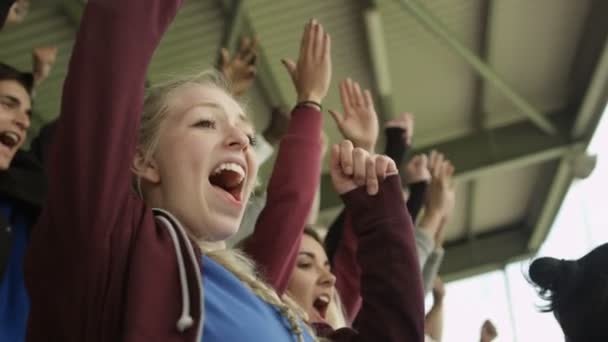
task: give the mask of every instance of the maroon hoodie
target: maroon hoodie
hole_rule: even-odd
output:
[[[26,284],[32,301],[27,341],[106,341],[199,342],[203,321],[201,275],[201,253],[166,212],[160,220],[131,190],[131,164],[135,151],[137,131],[142,110],[145,74],[153,52],[181,4],[181,0],[89,0],[83,16],[64,88],[61,115],[49,154],[49,191],[44,211],[32,234],[26,259]],[[389,308],[372,302],[373,311],[366,311],[364,302],[362,312],[379,313],[376,319],[385,320],[396,313],[404,313],[396,318],[412,332],[410,341],[422,341],[423,332],[422,291],[420,284],[412,287],[414,293],[391,298]],[[406,248],[380,248],[380,253],[360,248],[358,252],[368,255],[367,261],[379,260],[370,254],[376,254],[384,260],[384,252],[397,253],[395,260],[415,260],[415,245],[404,239],[400,228],[398,238]],[[373,341],[396,341],[393,328],[385,332],[377,332],[371,327],[357,337],[343,332],[335,341]],[[388,226],[391,220],[407,220],[404,216],[389,217],[385,211],[361,219],[369,227]],[[369,205],[368,197],[357,190],[347,194],[354,210],[363,212]],[[398,231],[379,229],[383,234],[363,230],[371,245],[380,246],[384,244],[380,239]],[[383,183],[386,195],[385,203],[399,192],[398,181]],[[363,287],[362,294],[375,293],[393,285],[379,281],[377,287]],[[410,268],[390,264],[379,268],[396,271]],[[361,280],[367,284],[378,272],[364,273]],[[405,280],[397,273],[400,292]],[[276,220],[280,220],[284,213],[276,212]],[[307,114],[294,113],[294,117]]]

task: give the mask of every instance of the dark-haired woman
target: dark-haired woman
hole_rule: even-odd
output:
[[[542,310],[546,312],[553,312],[564,333],[567,342],[591,342],[608,341],[608,329],[605,325],[608,321],[608,243],[596,248],[582,258],[575,260],[567,260],[545,257],[537,259],[529,267],[529,280],[537,287],[540,296],[548,301],[548,305]]]

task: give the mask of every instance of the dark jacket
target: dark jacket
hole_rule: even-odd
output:
[[[0,172],[0,195],[14,202],[15,208],[19,211],[26,217],[31,218],[29,222],[35,222],[40,214],[46,191],[46,181],[43,166],[39,155],[30,151],[18,151],[12,161],[9,169],[5,171]],[[12,243],[12,231],[10,228],[10,220],[0,212],[0,280],[3,279],[4,271],[6,267]],[[39,140],[36,144],[42,144]]]

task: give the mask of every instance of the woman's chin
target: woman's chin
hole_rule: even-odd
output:
[[[208,230],[204,236],[206,236],[202,239],[210,243],[223,243],[238,232],[240,224],[240,220],[234,220],[234,222],[223,222],[220,224],[213,225],[213,228]]]

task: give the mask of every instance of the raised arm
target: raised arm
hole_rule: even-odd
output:
[[[412,113],[405,112],[402,113],[396,118],[389,121],[385,124],[385,131],[386,141],[385,154],[394,160],[399,169],[400,168],[408,149],[411,145],[414,131],[414,117]]]
[[[434,342],[441,342],[443,335],[444,318],[443,309],[443,305],[445,294],[445,287],[443,281],[437,276],[433,281],[433,306],[427,314],[425,318],[425,330],[427,335],[432,338]]]
[[[455,185],[453,181],[454,168],[449,160],[445,160],[443,156],[436,153],[433,154],[431,166],[432,178],[428,191],[428,195],[426,201],[426,211],[421,222],[421,229],[433,236],[434,242],[434,248],[423,267],[422,271],[425,295],[431,290],[434,279],[437,277],[443,259],[444,253],[443,245],[444,241],[447,223],[452,214],[455,204]]]
[[[281,296],[284,292],[295,264],[297,254],[305,225],[320,181],[319,177],[321,169],[321,139],[322,117],[319,106],[313,103],[320,103],[327,93],[331,74],[330,38],[321,25],[313,20],[306,25],[301,44],[300,56],[297,63],[285,59],[284,63],[291,76],[298,95],[299,104],[293,111],[288,130],[280,144],[277,158],[268,187],[266,206],[260,214],[253,234],[245,243],[245,251],[261,268],[267,280]]]
[[[363,304],[354,326],[356,334],[349,333],[342,329],[335,332],[335,341],[424,341],[424,312],[421,277],[416,252],[412,222],[407,212],[403,209],[405,205],[397,172],[394,162],[385,156],[366,156],[363,150],[353,150],[347,141],[339,147],[335,146],[332,152],[332,180],[337,191],[341,194],[347,208],[352,216],[353,228],[358,238],[357,261],[361,269],[361,294],[363,298]],[[351,159],[342,157],[349,154],[349,149],[352,154]],[[366,170],[361,177],[361,169]],[[344,337],[350,334],[350,338]]]
[[[419,214],[424,204],[428,184],[432,178],[428,166],[428,160],[427,156],[423,154],[419,154],[410,159],[403,170],[405,179],[409,188],[409,194],[407,202],[407,208],[414,222],[416,222]]]
[[[132,160],[135,150],[136,139],[143,102],[144,83],[148,64],[159,41],[181,4],[181,0],[89,0],[85,9],[73,51],[63,92],[61,111],[53,142],[50,147],[48,168],[49,190],[46,208],[47,222],[53,223],[44,227],[53,229],[52,234],[68,246],[73,247],[85,242],[103,245],[131,193],[130,189]]]

